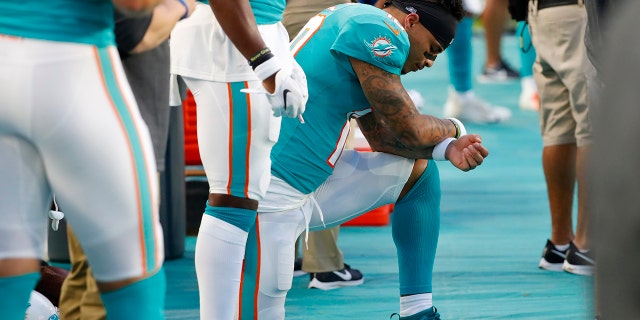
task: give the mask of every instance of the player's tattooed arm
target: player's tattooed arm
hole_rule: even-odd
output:
[[[371,148],[374,151],[389,153],[408,158],[423,158],[428,159],[432,158],[433,146],[422,148],[409,148],[402,143],[389,128],[380,117],[378,117],[373,113],[369,113],[365,115],[357,118],[358,126],[365,137]]]
[[[365,95],[371,104],[372,112],[358,120],[363,133],[374,150],[395,154],[410,158],[430,158],[433,146],[449,137],[456,137],[456,127],[451,121],[419,113],[403,86],[398,75],[392,74],[370,64],[354,58],[350,58],[352,66],[358,77]]]

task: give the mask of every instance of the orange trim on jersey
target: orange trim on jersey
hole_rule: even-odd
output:
[[[326,15],[324,14],[318,14],[318,16],[322,16],[324,17],[322,21],[311,35],[307,37],[307,39],[300,45],[299,46],[297,51],[293,52],[293,57],[295,58],[298,53],[306,44],[319,30],[324,23],[325,21]]]

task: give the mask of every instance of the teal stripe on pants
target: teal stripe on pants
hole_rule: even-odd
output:
[[[117,82],[115,74],[113,72],[114,67],[111,61],[108,48],[97,48],[102,74],[104,75],[105,85],[125,129],[135,164],[135,169],[141,205],[144,242],[143,253],[146,257],[146,271],[148,272],[155,269],[157,264],[155,252],[155,241],[153,223],[153,214],[152,201],[150,187],[148,183],[149,179],[146,169],[146,164],[141,141],[135,126],[132,116]]]
[[[245,88],[245,82],[235,82],[230,84],[231,88],[231,95],[230,99],[232,104],[231,115],[232,137],[230,137],[232,145],[231,150],[231,158],[230,169],[231,173],[230,180],[230,194],[234,196],[248,198],[247,190],[248,186],[249,168],[249,160],[250,154],[249,150],[251,141],[251,113],[248,95],[239,91]]]

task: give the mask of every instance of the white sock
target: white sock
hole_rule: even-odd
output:
[[[560,251],[564,251],[568,249],[569,248],[569,244],[565,244],[561,245],[554,244],[555,248],[559,250]]]
[[[432,293],[423,293],[419,294],[404,296],[400,296],[400,317],[406,317],[417,313],[432,307],[433,306],[432,299]]]
[[[522,91],[530,91],[534,92],[537,91],[537,87],[534,78],[531,76],[527,76],[529,77],[525,77],[521,78],[521,85]]]
[[[200,311],[201,319],[233,319],[236,314],[243,261],[248,233],[239,228],[221,220],[205,214],[202,220],[197,239],[195,253],[195,265],[198,283],[200,300]]]

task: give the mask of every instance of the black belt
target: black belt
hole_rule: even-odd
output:
[[[552,7],[568,5],[574,5],[578,4],[578,0],[538,0],[537,10],[538,9],[539,10]]]

